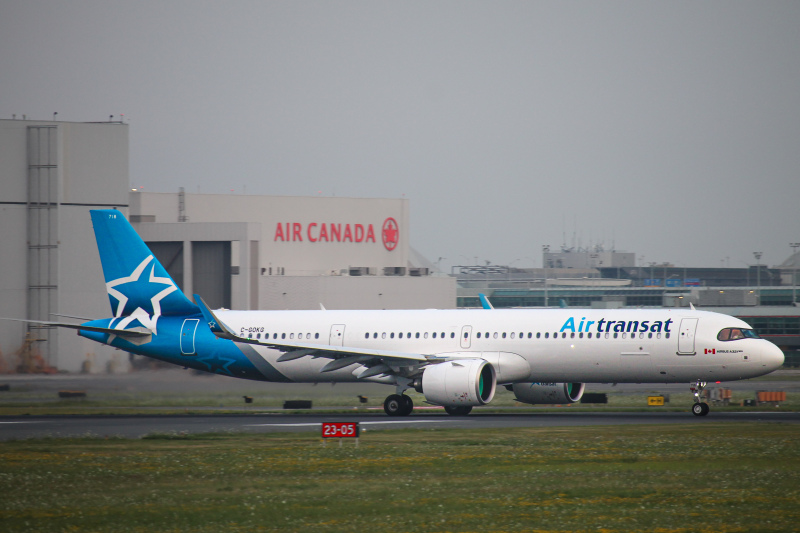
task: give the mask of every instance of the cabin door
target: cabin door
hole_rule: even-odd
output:
[[[695,355],[695,334],[699,318],[682,318],[680,325],[678,343],[678,355]]]
[[[195,333],[200,319],[185,319],[181,328],[180,341],[181,353],[184,355],[195,355]]]

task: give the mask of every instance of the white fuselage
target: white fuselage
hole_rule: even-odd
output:
[[[238,335],[266,342],[325,345],[457,358],[484,358],[498,368],[498,383],[527,382],[652,382],[726,381],[750,378],[771,372],[783,364],[783,354],[775,345],[758,337],[728,341],[717,340],[722,328],[751,328],[740,319],[712,312],[680,309],[640,309],[608,310],[568,309],[348,311],[218,311],[217,316]],[[362,368],[358,363],[330,372],[319,372],[331,359],[310,356],[283,362],[276,361],[282,352],[263,346],[250,345],[265,362],[293,382],[355,381]],[[392,381],[385,377],[375,377],[368,380],[387,383]]]

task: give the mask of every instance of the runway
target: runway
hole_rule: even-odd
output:
[[[367,413],[332,415],[307,414],[297,415],[271,414],[237,415],[162,415],[108,416],[36,416],[0,417],[0,440],[52,437],[79,437],[83,436],[137,438],[153,434],[193,434],[221,432],[263,434],[285,432],[304,432],[319,434],[322,421],[359,421],[362,432],[407,428],[430,429],[458,428],[463,429],[550,427],[629,425],[652,425],[728,423],[741,422],[786,423],[800,424],[800,412],[711,412],[707,417],[695,417],[687,411],[654,413],[588,413],[584,412],[564,413],[487,414],[474,414],[463,418],[437,414],[415,414],[405,418],[391,418],[384,415]]]

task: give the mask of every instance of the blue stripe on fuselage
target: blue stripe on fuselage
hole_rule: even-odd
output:
[[[248,356],[232,341],[218,338],[209,331],[201,317],[199,327],[195,330],[194,344],[195,354],[189,355],[181,353],[180,338],[184,317],[161,317],[157,320],[158,335],[153,335],[151,341],[141,345],[137,345],[117,336],[109,342],[110,334],[80,330],[79,334],[94,341],[110,345],[132,353],[146,356],[180,366],[207,372],[239,378],[263,381],[287,382],[291,381],[264,360],[248,346],[253,353]]]

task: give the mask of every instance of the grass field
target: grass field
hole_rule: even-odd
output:
[[[171,436],[158,434],[141,440],[107,439],[42,439],[0,443],[0,479],[4,491],[0,504],[0,528],[5,531],[221,531],[564,532],[591,531],[718,532],[797,531],[800,518],[800,428],[796,425],[759,423],[711,425],[644,426],[487,430],[372,431],[363,433],[358,447],[351,441],[339,447],[335,440],[323,447],[317,435],[300,434]]]

